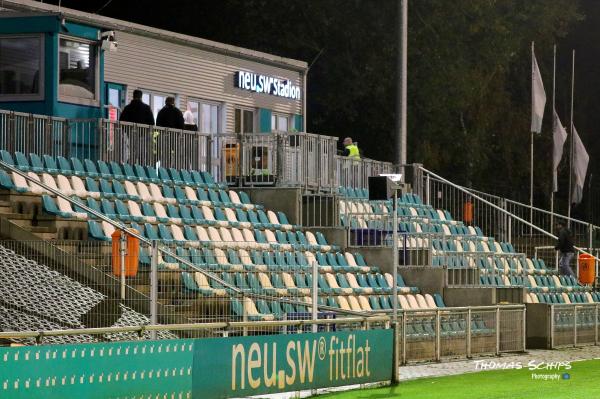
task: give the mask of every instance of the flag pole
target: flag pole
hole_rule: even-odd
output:
[[[574,145],[574,124],[573,120],[574,98],[574,74],[575,54],[575,50],[572,50],[572,70],[571,93],[570,116],[570,131],[571,135],[570,140],[570,147],[569,170],[569,185],[568,208],[568,225],[570,226],[571,209],[572,201],[572,194],[573,167]]]
[[[533,223],[533,167],[534,163],[533,159],[534,155],[534,134],[533,129],[529,129],[531,130],[530,149],[530,219],[530,223],[534,224]],[[534,42],[532,41],[531,45],[532,67],[532,94],[533,96],[534,85],[533,74],[534,56]]]
[[[554,44],[553,49],[553,81],[552,86],[553,84],[552,93],[552,120],[554,125],[555,100],[556,72],[556,44]],[[555,191],[554,184],[554,165],[552,161],[552,178],[550,204],[550,232],[553,233],[554,227],[554,189]],[[553,128],[553,136],[554,134],[554,126]]]

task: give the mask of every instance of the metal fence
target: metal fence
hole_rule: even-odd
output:
[[[282,132],[231,134],[220,133],[211,134],[98,119],[68,119],[0,110],[0,149],[43,155],[98,159],[109,161],[136,163],[146,166],[159,164],[164,167],[210,171],[217,180],[240,186],[256,186],[267,185],[300,187],[313,192],[335,192],[341,186],[368,188],[368,177],[382,173],[390,173],[393,169],[393,164],[369,159],[353,160],[336,155],[338,138],[308,133]]]
[[[400,318],[400,354],[402,364],[413,362],[438,361],[449,359],[468,358],[473,356],[492,355],[497,355],[508,352],[521,352],[525,350],[525,311],[522,305],[516,306],[497,306],[453,308],[440,308],[429,311],[403,311]]]
[[[550,345],[551,349],[568,346],[599,345],[600,320],[599,316],[600,304],[596,303],[593,304],[579,304],[575,305],[563,304],[554,304],[549,306],[550,318],[549,316]]]

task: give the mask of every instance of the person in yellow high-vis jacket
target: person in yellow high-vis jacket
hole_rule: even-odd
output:
[[[346,137],[343,141],[343,144],[345,148],[344,152],[343,150],[343,155],[348,157],[352,159],[359,160],[361,159],[359,149],[357,145],[353,143],[352,139],[350,137]]]

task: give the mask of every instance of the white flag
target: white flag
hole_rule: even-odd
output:
[[[546,95],[537,62],[534,53],[533,42],[532,45],[532,105],[531,128],[531,132],[541,133],[542,122],[546,100]]]
[[[583,195],[583,191],[589,160],[589,156],[574,126],[573,128],[573,174],[571,203],[577,204],[581,202]]]
[[[555,110],[553,110],[553,193],[558,191],[557,177],[557,173],[558,167],[562,158],[564,144],[567,138],[567,133],[560,120]]]

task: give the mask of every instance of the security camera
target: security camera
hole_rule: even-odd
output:
[[[115,32],[111,30],[112,31],[106,31],[102,32],[101,37],[101,48],[102,50],[114,52],[117,51],[118,44],[116,40],[115,33]]]
[[[109,31],[105,31],[101,33],[101,36],[102,40],[116,41],[115,40],[115,31],[111,30]]]

